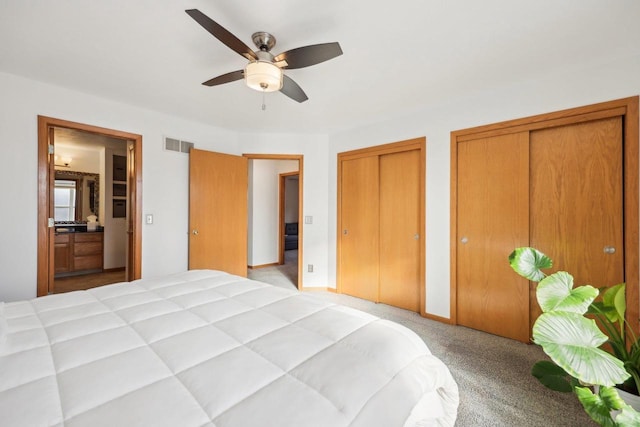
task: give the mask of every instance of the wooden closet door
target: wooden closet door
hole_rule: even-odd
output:
[[[420,150],[412,150],[380,156],[380,276],[379,301],[384,303],[416,312],[420,309],[419,301],[420,271],[420,245],[424,244],[420,232]]]
[[[590,284],[596,287],[612,286],[624,281],[623,188],[623,156],[622,117],[606,119],[540,130],[531,132],[531,244],[555,260],[553,271],[566,270],[574,276],[575,285]],[[532,304],[532,323],[540,312],[537,304]]]
[[[341,217],[340,252],[340,292],[372,301],[378,302],[379,260],[379,169],[378,156],[371,156],[341,161]]]
[[[528,282],[515,274],[508,264],[508,256],[516,247],[529,245],[529,217],[528,132],[517,133],[462,142],[457,145],[457,278],[457,324],[526,342],[529,342],[529,295]]]

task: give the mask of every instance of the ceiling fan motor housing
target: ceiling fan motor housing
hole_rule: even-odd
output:
[[[260,31],[261,32],[256,32],[252,35],[252,39],[257,48],[261,51],[269,52],[276,44],[276,38],[268,32]]]

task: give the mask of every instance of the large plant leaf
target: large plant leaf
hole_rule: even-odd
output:
[[[598,328],[594,320],[588,319],[577,313],[565,312],[549,312],[541,315],[533,326],[533,339],[535,343],[541,345],[547,355],[570,375],[575,377],[584,383],[611,386],[621,383],[630,376],[625,370],[622,362],[598,347],[607,341],[607,337]]]
[[[573,386],[569,380],[569,376],[566,371],[555,364],[555,363],[545,360],[535,363],[532,368],[531,374],[539,380],[544,385],[548,388],[560,392],[573,392]]]
[[[605,313],[611,322],[621,322],[624,320],[626,309],[626,300],[625,295],[626,287],[624,283],[622,283],[604,290],[602,302],[605,309]]]
[[[616,423],[611,416],[611,409],[599,395],[595,394],[587,387],[576,387],[575,392],[585,411],[591,418],[601,426],[610,427],[616,427]]]
[[[552,260],[541,252],[534,248],[528,247],[522,247],[514,250],[509,256],[509,263],[515,272],[531,281],[538,282],[546,276],[541,270],[542,269],[552,267]]]
[[[576,387],[576,394],[588,414],[596,421],[604,425],[610,425],[609,417],[616,427],[636,427],[640,426],[640,414],[625,402],[619,394],[617,388],[613,387],[599,387],[598,393],[591,393],[591,390],[580,387]],[[617,412],[611,412],[612,410]]]
[[[598,295],[600,291],[589,285],[581,286],[573,289],[573,278],[568,272],[557,272],[541,280],[537,287],[536,293],[538,302],[543,312],[558,311],[562,311],[573,312],[583,314],[588,310],[589,306],[595,299]]]
[[[604,387],[599,387],[598,394],[607,406],[609,408],[613,410],[619,410],[626,406],[627,404],[622,398],[619,394],[616,387],[612,387],[602,386]]]
[[[633,408],[629,406],[625,406],[620,414],[617,415],[615,420],[618,427],[635,427],[640,426],[640,413],[636,412]]]

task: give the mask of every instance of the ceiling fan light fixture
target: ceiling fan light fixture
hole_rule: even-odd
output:
[[[255,61],[248,63],[244,71],[244,76],[247,86],[255,90],[262,92],[272,92],[280,90],[283,85],[283,72],[279,67],[270,62],[262,61]]]

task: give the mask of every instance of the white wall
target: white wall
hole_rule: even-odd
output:
[[[5,225],[0,242],[0,300],[12,300],[36,297],[37,222],[37,116],[41,115],[135,133],[143,135],[142,189],[144,213],[154,213],[154,225],[142,225],[142,275],[146,278],[187,269],[188,244],[188,155],[162,150],[162,135],[172,135],[195,143],[196,147],[235,154],[241,154],[237,133],[58,87],[0,72],[0,148],[5,155],[0,156],[0,181],[15,185],[5,185],[0,204],[0,222]]]
[[[450,284],[449,263],[450,197],[450,132],[456,130],[606,101],[640,94],[640,56],[614,62],[594,65],[590,69],[568,70],[561,74],[543,76],[538,80],[495,89],[485,93],[471,93],[464,99],[452,99],[448,102],[400,117],[332,135],[329,139],[329,190],[328,207],[329,219],[328,236],[330,285],[335,287],[336,267],[336,187],[337,153],[353,149],[399,141],[426,135],[427,143],[426,188],[426,312],[445,318],[449,318]]]
[[[428,313],[449,318],[449,233],[450,131],[640,94],[640,55],[579,70],[571,70],[483,93],[471,93],[464,99],[455,99],[384,121],[331,135],[273,134],[241,134],[10,75],[0,72],[0,146],[7,155],[0,156],[0,180],[17,184],[6,186],[0,207],[0,221],[12,227],[5,227],[0,245],[0,301],[34,297],[36,293],[37,215],[37,114],[44,115],[143,135],[143,214],[154,213],[154,225],[142,225],[143,277],[149,277],[186,269],[188,252],[188,155],[162,150],[162,136],[166,135],[194,142],[198,148],[231,153],[304,154],[303,216],[313,216],[313,224],[303,224],[303,264],[314,264],[314,273],[305,272],[302,279],[305,287],[335,286],[336,260],[336,160],[338,152],[423,136],[427,137],[426,206],[426,308]]]
[[[277,263],[279,259],[278,247],[279,239],[279,174],[298,170],[298,160],[291,160],[252,159],[249,163],[250,175],[249,207],[248,262],[249,266],[258,266]]]

